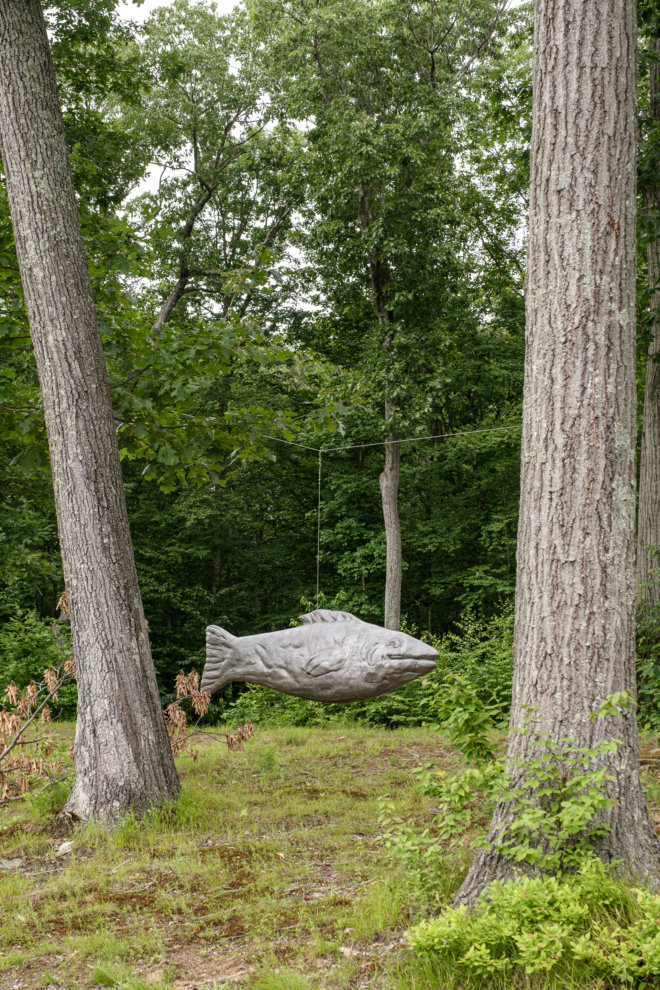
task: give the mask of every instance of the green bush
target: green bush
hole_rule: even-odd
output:
[[[7,685],[12,681],[22,690],[32,681],[41,682],[45,668],[60,669],[65,661],[73,656],[69,623],[57,623],[53,618],[43,618],[34,611],[30,610],[16,614],[0,628],[0,700],[3,696]],[[68,718],[75,717],[77,697],[76,684],[67,684],[60,690],[58,702],[50,705],[53,715]]]
[[[544,872],[560,874],[572,869],[587,856],[597,839],[611,830],[602,821],[602,813],[612,808],[614,800],[610,793],[610,785],[615,779],[603,763],[603,758],[616,752],[621,745],[621,740],[601,740],[592,747],[577,746],[569,737],[554,741],[550,736],[536,734],[532,717],[517,731],[529,737],[536,754],[510,766],[498,799],[513,806],[513,814],[497,838],[497,847],[502,855],[518,863],[524,862]],[[630,699],[625,691],[607,698],[597,715],[610,714],[620,700],[626,707]]]
[[[429,955],[451,967],[457,977],[479,986],[484,979],[502,977],[518,986],[517,978],[526,979],[536,973],[554,977],[558,986],[573,986],[581,981],[598,980],[635,987],[657,986],[660,975],[660,896],[625,884],[597,859],[583,860],[576,874],[559,877],[528,878],[492,883],[470,911],[465,906],[446,910],[437,918],[424,922],[410,931],[410,944],[417,953]]]
[[[496,704],[484,702],[478,687],[459,674],[452,672],[444,676],[444,682],[439,685],[437,676],[432,680],[428,679],[421,684],[426,689],[427,711],[438,723],[431,723],[432,727],[441,728],[461,754],[466,762],[482,765],[494,759],[495,748],[488,734],[494,730],[503,713],[502,709]]]
[[[439,652],[436,671],[433,676],[442,680],[448,673],[457,674],[475,686],[482,701],[488,703],[495,702],[503,714],[508,712],[511,699],[513,668],[513,634],[514,616],[512,603],[505,603],[489,617],[480,618],[470,608],[464,612],[456,627],[456,631],[448,634],[439,639],[432,637],[428,640]]]

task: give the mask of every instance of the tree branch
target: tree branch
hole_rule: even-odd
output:
[[[472,68],[476,61],[487,47],[493,36],[501,19],[508,10],[511,0],[502,0],[491,23],[482,41],[477,47],[473,53],[456,73],[456,82],[460,81]]]

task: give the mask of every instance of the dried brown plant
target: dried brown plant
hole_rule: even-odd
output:
[[[192,669],[187,675],[181,670],[175,679],[176,701],[171,703],[165,710],[164,714],[173,754],[175,758],[185,751],[196,761],[199,755],[196,751],[187,749],[191,738],[197,730],[189,731],[186,713],[179,703],[189,699],[193,709],[199,720],[208,712],[211,696],[210,692],[203,692],[199,690],[200,676],[196,670]]]
[[[41,682],[31,681],[22,693],[13,681],[5,689],[6,703],[0,707],[0,803],[24,796],[37,779],[50,778],[63,771],[63,767],[48,760],[54,750],[52,735],[42,727],[51,722],[51,711],[48,702],[57,700],[60,688],[66,683],[75,679],[75,666],[72,660],[67,660],[58,671],[51,667],[46,669]],[[28,758],[26,747],[33,747]]]
[[[230,751],[244,751],[244,742],[250,739],[254,734],[254,727],[252,723],[247,723],[242,726],[239,725],[236,731],[230,734],[224,733],[227,746]]]
[[[75,661],[69,657],[58,671],[51,667],[45,669],[41,683],[33,681],[21,692],[13,681],[4,689],[8,705],[0,707],[0,803],[26,795],[35,779],[53,776],[63,768],[47,762],[54,749],[52,736],[41,728],[51,722],[52,716],[48,702],[57,701],[60,687],[75,679]],[[176,699],[163,710],[173,755],[177,757],[185,751],[196,763],[199,753],[189,748],[191,739],[198,730],[189,727],[187,714],[181,703],[189,699],[198,722],[209,710],[211,693],[199,691],[200,675],[192,669],[187,675],[181,670],[175,679]],[[223,733],[229,749],[233,751],[244,751],[244,742],[254,735],[254,727],[250,722],[229,734]],[[25,757],[23,747],[35,746],[33,758]],[[39,729],[33,737],[27,738],[27,729]],[[74,749],[72,745],[69,756],[74,763]],[[61,599],[57,606],[64,610]]]

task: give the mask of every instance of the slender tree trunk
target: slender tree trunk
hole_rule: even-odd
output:
[[[526,705],[534,707],[540,734],[590,747],[601,739],[622,739],[623,745],[607,761],[615,804],[602,818],[611,831],[599,840],[595,851],[605,862],[620,858],[635,876],[657,876],[660,866],[660,845],[649,818],[640,781],[636,715],[589,719],[605,697],[619,690],[635,691],[634,615],[635,411],[635,145],[636,35],[635,0],[537,0],[535,5],[534,96],[527,299],[527,342],[524,399],[512,727],[522,724]],[[491,880],[514,875],[514,866],[494,847],[479,854],[455,902],[470,902]],[[508,752],[511,768],[538,755],[531,737],[512,732]],[[495,810],[489,838],[494,841],[513,811],[503,802]]]
[[[398,508],[398,494],[400,470],[400,445],[396,436],[392,436],[385,447],[385,467],[379,478],[386,539],[386,571],[384,624],[386,628],[398,630],[400,626],[402,577],[402,557],[401,532]],[[390,404],[386,403],[386,422],[391,414]]]
[[[134,563],[105,364],[92,291],[85,260],[68,155],[44,20],[40,0],[0,0],[0,135],[17,251],[44,403],[59,532],[76,659],[79,703],[75,745],[76,777],[65,810],[81,818],[113,819],[129,808],[141,809],[178,794],[178,782],[164,724]]]
[[[400,626],[402,575],[402,550],[400,522],[398,508],[398,494],[400,474],[400,452],[399,437],[392,432],[388,437],[385,449],[385,465],[379,479],[380,485],[386,543],[386,573],[384,607],[384,627],[397,630]],[[390,276],[388,265],[373,253],[369,253],[369,270],[373,304],[379,324],[385,335],[383,345],[386,355],[392,345],[394,332],[394,320],[392,311],[387,306],[386,289]],[[358,211],[358,226],[363,233],[367,230],[371,221],[371,214],[369,206],[369,189],[363,186],[359,188]],[[395,404],[386,395],[384,413],[385,425],[389,424],[395,411]]]
[[[637,549],[637,581],[641,605],[649,608],[660,604],[660,580],[656,572],[660,564],[658,556],[660,552],[660,324],[656,316],[652,330],[652,338],[649,346],[645,388],[640,469]],[[652,119],[660,128],[660,37],[652,37],[648,48],[653,56],[650,67],[650,104]],[[647,246],[648,269],[651,292],[650,305],[653,312],[660,313],[660,239],[650,240]],[[644,189],[645,208],[656,213],[660,210],[660,189],[657,184]]]

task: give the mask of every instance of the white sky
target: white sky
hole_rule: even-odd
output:
[[[122,0],[120,11],[124,17],[141,22],[145,20],[153,9],[160,6],[168,6],[171,0],[147,0],[139,7],[134,3],[129,0]],[[238,0],[216,0],[216,4],[219,14],[223,15],[229,12],[235,5]],[[512,0],[511,6],[516,7],[525,1],[523,0]]]
[[[169,0],[147,0],[139,6],[129,0],[122,0],[119,10],[123,18],[144,22],[154,8],[169,5]],[[216,0],[217,12],[222,15],[227,13],[235,6],[236,0]]]

